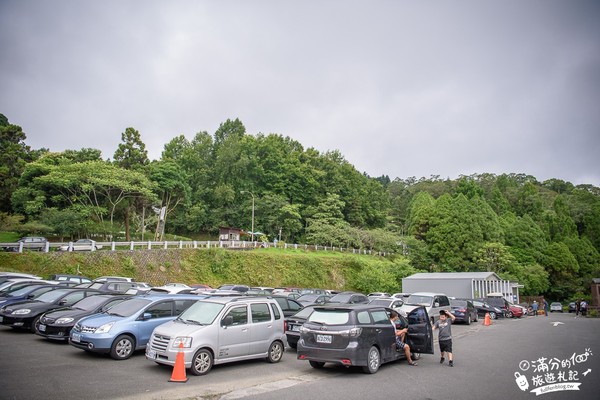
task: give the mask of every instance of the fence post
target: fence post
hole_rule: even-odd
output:
[[[193,248],[196,249],[197,247],[197,241],[193,241]]]
[[[116,243],[114,242],[115,241],[111,242],[111,251],[115,251],[116,247]]]
[[[132,240],[130,243],[130,250],[133,251],[134,249],[134,243]]]

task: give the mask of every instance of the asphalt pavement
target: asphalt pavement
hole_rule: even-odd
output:
[[[553,399],[598,399],[595,383],[600,379],[600,319],[574,318],[574,314],[552,314],[548,317],[541,316],[492,321],[492,326],[483,326],[482,321],[468,325],[453,325],[455,367],[440,365],[437,344],[434,355],[423,355],[417,367],[409,367],[404,360],[383,365],[375,375],[363,374],[360,368],[349,368],[328,364],[321,370],[312,369],[308,362],[297,360],[293,350],[288,348],[281,363],[271,365],[263,360],[256,360],[215,366],[208,375],[200,377],[189,375],[186,383],[168,383],[173,368],[158,365],[145,359],[143,352],[137,352],[130,360],[116,361],[102,355],[90,354],[68,345],[50,342],[38,336],[0,326],[0,399],[121,399],[125,400],[188,399],[270,399],[285,400],[390,398],[423,399]]]

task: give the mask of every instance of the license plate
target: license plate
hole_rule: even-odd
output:
[[[291,325],[290,327],[290,331],[299,331],[300,327],[299,325]]]
[[[148,349],[146,353],[146,357],[153,360],[156,359],[156,351],[149,349]]]
[[[71,337],[71,339],[73,342],[77,342],[77,343],[81,341],[81,334],[75,333],[73,333]]]
[[[328,343],[328,344],[332,343],[332,336],[330,335],[317,335],[316,338],[316,342],[319,343]]]
[[[42,324],[41,323],[38,327],[39,331],[41,332],[45,332],[46,328],[46,326]]]

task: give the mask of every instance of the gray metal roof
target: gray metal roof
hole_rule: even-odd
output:
[[[449,272],[445,273],[417,273],[403,279],[427,279],[431,280],[448,279],[490,279],[501,280],[499,276],[493,272]]]

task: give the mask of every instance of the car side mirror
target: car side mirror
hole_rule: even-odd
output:
[[[221,326],[225,327],[233,325],[233,316],[229,315],[222,320],[221,325]]]
[[[434,308],[435,306],[436,308],[440,306],[439,303],[440,302],[435,302],[434,304]]]
[[[148,312],[144,312],[142,316],[142,320],[148,320],[152,318],[152,314]]]
[[[66,299],[62,299],[59,303],[59,305],[63,305],[67,304],[67,300]]]

